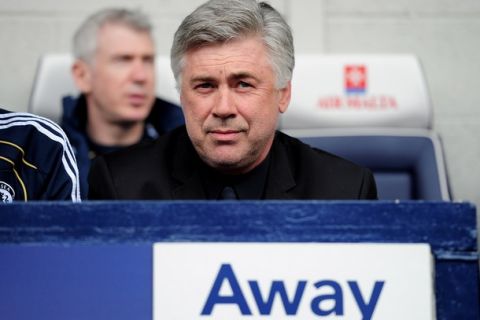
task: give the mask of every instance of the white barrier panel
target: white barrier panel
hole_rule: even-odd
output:
[[[284,319],[351,319],[428,320],[435,319],[432,258],[429,245],[425,244],[329,244],[307,243],[156,243],[154,247],[154,277],[153,308],[154,320],[219,319],[237,320]]]

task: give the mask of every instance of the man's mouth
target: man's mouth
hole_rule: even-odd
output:
[[[147,98],[148,97],[144,94],[129,94],[128,97],[128,99],[131,105],[137,106],[138,105],[144,105]]]
[[[226,142],[231,141],[237,139],[239,135],[243,132],[243,130],[231,129],[214,129],[207,132],[212,136],[218,141],[222,141]]]

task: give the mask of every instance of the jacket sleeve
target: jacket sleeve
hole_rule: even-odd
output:
[[[100,156],[94,160],[90,169],[89,176],[89,185],[88,200],[98,200],[117,199],[113,179],[107,163],[104,158],[105,157]]]
[[[78,171],[73,153],[67,156],[67,152],[64,150],[56,148],[48,151],[48,156],[52,159],[51,163],[54,164],[44,173],[43,173],[45,181],[42,188],[42,194],[37,196],[37,200],[69,200],[75,202],[80,202],[81,200],[79,186],[79,178]],[[68,144],[68,140],[66,140],[66,144]]]
[[[364,169],[363,179],[360,190],[358,198],[364,200],[378,200],[378,198],[376,184],[375,180],[371,171],[367,169]]]

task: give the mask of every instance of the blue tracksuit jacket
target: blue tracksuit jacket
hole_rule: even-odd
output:
[[[80,201],[79,176],[75,156],[66,135],[58,125],[48,119],[27,113],[10,112],[0,108],[0,203],[4,202],[38,200],[61,200]]]

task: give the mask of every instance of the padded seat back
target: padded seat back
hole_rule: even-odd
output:
[[[279,128],[283,131],[300,139],[306,143],[338,155],[371,169],[375,176],[380,199],[389,200],[393,199],[450,200],[447,176],[441,143],[437,134],[431,129],[432,117],[432,107],[423,73],[417,58],[411,55],[298,55],[296,61],[296,65],[292,82],[292,100],[287,111],[282,117]]]

